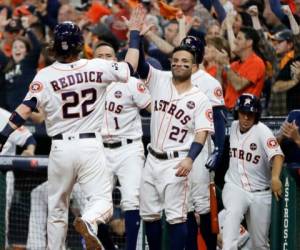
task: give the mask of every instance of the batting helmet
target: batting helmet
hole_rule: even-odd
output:
[[[258,123],[259,120],[261,115],[261,105],[260,101],[257,97],[253,95],[248,93],[243,93],[238,99],[235,106],[234,111],[234,118],[235,120],[238,119],[238,111],[240,111],[250,113],[254,113],[256,114],[255,123]]]
[[[75,55],[79,53],[82,49],[82,48],[84,41],[82,33],[80,29],[75,23],[68,21],[57,24],[54,30],[54,40],[53,49],[57,56],[62,56]]]
[[[288,122],[290,123],[294,121],[295,121],[296,124],[299,128],[299,133],[300,131],[300,110],[293,110],[289,112],[287,119]]]
[[[180,45],[180,47],[187,47],[189,51],[190,50],[194,52],[196,63],[199,64],[202,62],[204,54],[204,44],[199,38],[192,36],[186,36],[182,41]]]

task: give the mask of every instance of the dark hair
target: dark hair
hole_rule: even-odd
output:
[[[240,32],[242,32],[247,40],[252,40],[252,48],[257,55],[263,58],[265,58],[264,57],[260,51],[259,47],[259,43],[260,39],[258,33],[254,28],[247,26],[243,26],[242,28],[241,26]]]
[[[29,52],[32,48],[32,46],[30,42],[30,40],[23,36],[18,36],[14,39],[14,43],[16,41],[20,41],[24,43],[25,45],[27,54],[24,56],[26,57]],[[14,68],[16,64],[13,58],[11,57],[3,70],[3,72],[7,73],[8,72]]]
[[[14,39],[14,43],[16,41],[20,41],[24,43],[26,48],[27,54],[32,48],[32,47],[31,43],[29,39],[23,36],[18,36]]]
[[[110,43],[101,41],[100,43],[99,41],[98,45],[97,43],[94,49],[95,50],[98,48],[103,46],[107,46],[113,49],[113,50],[116,55],[116,52],[114,46],[111,44]]]
[[[172,55],[175,55],[173,54],[179,51],[185,51],[189,52],[192,56],[193,61],[191,62],[196,63],[196,51],[195,51],[188,46],[186,45],[181,45],[179,46],[174,48],[173,53],[172,51]]]
[[[259,36],[256,30],[251,27],[247,26],[243,26],[242,28],[241,26],[240,32],[241,32],[246,36],[244,37],[248,40],[252,40],[253,42],[253,46],[259,42]]]

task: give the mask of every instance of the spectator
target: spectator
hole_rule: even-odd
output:
[[[263,61],[255,52],[256,46],[258,42],[258,36],[256,32],[253,28],[247,27],[243,27],[239,32],[235,41],[235,48],[233,52],[239,57],[239,60],[234,61],[233,63],[229,64],[229,55],[225,52],[219,52],[216,56],[220,65],[224,65],[224,69],[227,74],[227,78],[225,90],[225,105],[229,110],[233,109],[237,99],[241,94],[247,92],[252,94],[258,97],[260,97],[263,87],[265,75],[265,66]]]
[[[290,163],[300,163],[300,129],[299,131],[300,123],[300,111],[298,110],[294,110],[289,113],[287,118],[283,124],[282,123],[278,136],[277,134],[277,139],[280,144],[285,155],[285,162]]]
[[[293,60],[294,56],[294,44],[292,31],[288,29],[283,30],[278,32],[273,36],[271,38],[273,42],[274,47],[279,60],[279,72],[274,81],[272,88],[270,100],[269,111],[271,115],[287,115],[287,88],[283,88],[282,85],[287,85],[289,80],[290,82],[292,79],[290,72],[290,66]]]
[[[13,111],[22,101],[26,94],[29,86],[37,70],[38,62],[40,54],[41,47],[39,42],[34,34],[31,30],[27,30],[26,34],[30,40],[23,36],[18,36],[14,41],[12,45],[12,57],[8,61],[3,71],[5,78],[4,87],[6,98],[6,106],[9,111]]]
[[[70,4],[64,4],[62,5],[61,5],[58,11],[58,16],[57,20],[59,24],[60,23],[66,21],[71,21],[75,22],[78,21],[77,14],[78,14],[75,8]]]
[[[206,40],[206,44],[204,57],[203,62],[206,71],[214,77],[221,83],[222,83],[223,71],[223,69],[218,63],[215,56],[216,50],[223,51],[223,50],[227,52],[227,54],[230,54],[229,44],[228,43],[223,37],[219,36],[214,36],[216,37],[207,37]],[[224,91],[224,85],[223,87],[222,85],[223,89]]]

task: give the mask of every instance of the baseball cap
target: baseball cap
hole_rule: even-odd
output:
[[[277,41],[293,41],[293,35],[292,31],[288,29],[284,29],[284,30],[278,32],[271,36],[271,39]]]

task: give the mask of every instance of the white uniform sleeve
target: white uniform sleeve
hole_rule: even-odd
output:
[[[143,109],[147,107],[150,103],[151,101],[151,97],[149,91],[146,87],[143,81],[139,80],[135,78],[130,78],[129,83],[128,81],[128,86],[133,97],[133,100],[136,105],[141,109]]]
[[[283,155],[281,148],[272,132],[267,126],[261,123],[259,124],[261,125],[259,130],[260,136],[260,138],[262,138],[263,147],[268,158],[268,161],[270,161],[274,155]]]
[[[210,102],[207,97],[203,94],[201,98],[201,100],[199,100],[199,105],[195,111],[194,115],[195,117],[195,132],[205,131],[209,131],[210,133],[214,133],[213,117],[212,106]]]
[[[218,106],[224,106],[224,102],[223,91],[220,82],[216,79],[203,70],[198,71],[192,75],[192,84],[200,89],[207,96],[211,103],[213,107]]]
[[[99,65],[99,70],[100,68],[103,72],[103,82],[109,82],[107,83],[114,82],[122,82],[127,83],[129,79],[130,75],[130,70],[128,64],[125,62],[120,62],[110,61],[102,59],[92,59],[98,63]]]
[[[156,87],[156,85],[165,84],[163,83],[169,82],[172,77],[172,75],[170,71],[165,71],[159,70],[149,65],[150,69],[149,70],[148,76],[145,82],[146,85],[149,89],[151,94]],[[158,85],[157,87],[159,87]]]
[[[43,76],[41,72],[40,74],[41,70],[34,78],[29,87],[29,90],[27,94],[24,99],[25,100],[29,100],[32,98],[36,98],[37,100],[37,108],[39,108],[43,105],[41,104],[47,102],[50,96],[50,95],[46,93],[50,90],[47,89],[48,86],[45,83],[48,81],[44,78],[47,77],[45,74]]]

